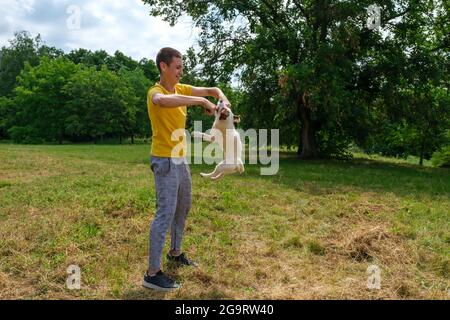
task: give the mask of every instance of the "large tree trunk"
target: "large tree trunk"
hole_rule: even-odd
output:
[[[421,143],[420,156],[420,160],[419,162],[420,166],[423,166],[424,151],[425,147],[425,135],[423,135],[422,138]]]
[[[300,159],[307,159],[316,158],[318,154],[317,149],[315,138],[315,131],[311,121],[310,112],[307,99],[305,93],[298,102],[298,111],[301,123],[301,132],[300,141],[297,153],[297,157]]]

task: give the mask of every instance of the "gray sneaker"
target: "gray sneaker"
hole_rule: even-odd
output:
[[[145,273],[142,285],[146,288],[147,288],[159,291],[171,291],[179,289],[182,286],[167,276],[161,271],[159,271],[156,275],[152,276],[148,276],[148,272]]]

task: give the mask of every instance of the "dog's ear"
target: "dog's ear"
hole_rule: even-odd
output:
[[[239,124],[241,121],[241,119],[239,115],[234,115],[234,124]]]

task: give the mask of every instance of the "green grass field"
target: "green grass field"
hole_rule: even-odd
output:
[[[180,268],[164,264],[164,269],[184,285],[180,290],[170,293],[156,293],[140,287],[143,273],[147,266],[148,229],[155,209],[155,192],[148,159],[149,145],[110,145],[24,146],[0,144],[0,299],[300,299],[449,299],[450,249],[450,170],[419,166],[396,160],[360,157],[350,161],[298,161],[285,153],[281,159],[279,175],[260,177],[258,165],[246,165],[246,174],[229,176],[218,182],[202,180],[198,174],[202,171],[211,172],[213,165],[191,165],[193,180],[193,207],[187,222],[184,250],[201,265],[198,269]],[[81,290],[66,289],[67,267],[73,264],[81,266]],[[381,289],[367,289],[368,269],[373,264],[381,269]]]

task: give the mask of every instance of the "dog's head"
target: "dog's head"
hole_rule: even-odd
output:
[[[228,121],[234,124],[234,125],[240,123],[240,116],[236,115],[234,115],[231,109],[225,105],[221,99],[218,103],[216,111],[216,119],[219,120],[224,121]]]

